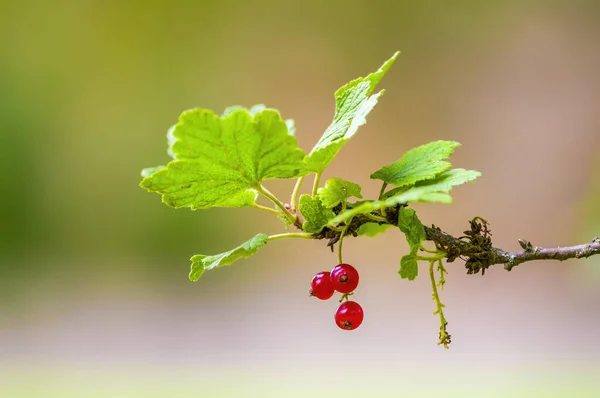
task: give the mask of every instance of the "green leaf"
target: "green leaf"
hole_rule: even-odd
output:
[[[287,119],[286,118],[285,123],[288,129],[288,134],[292,136],[295,136],[295,131],[296,131],[295,127],[295,123],[293,119]]]
[[[257,249],[265,245],[268,241],[268,236],[265,234],[259,233],[252,238],[230,251],[215,255],[195,255],[191,258],[192,264],[189,279],[194,282],[198,280],[205,271],[214,269],[223,266],[228,266],[240,258],[246,258],[256,253]]]
[[[451,167],[450,163],[443,160],[449,157],[453,152],[456,147],[461,144],[451,141],[436,141],[412,149],[405,153],[402,158],[395,162],[381,168],[370,176],[373,179],[379,179],[389,184],[401,187],[414,184],[419,181],[432,179],[442,172],[446,171]]]
[[[263,104],[257,104],[248,109],[242,106],[237,105],[231,106],[225,109],[223,113],[222,118],[237,110],[248,110],[249,114],[253,116],[258,113],[263,111],[269,109],[276,111],[275,109],[267,108],[267,106]],[[285,123],[288,128],[288,133],[293,136],[295,133],[295,125],[293,119],[285,119]]]
[[[384,196],[384,200],[374,201],[366,201],[338,215],[329,221],[329,225],[333,226],[360,214],[367,214],[381,209],[395,206],[399,204],[406,204],[415,202],[444,203],[451,203],[452,199],[449,193],[454,186],[460,185],[473,180],[482,174],[474,170],[456,169],[452,169],[443,173],[433,180],[423,181],[412,187],[397,188],[388,192]]]
[[[404,187],[396,188],[389,191],[384,194],[384,198],[398,195],[404,192],[413,191],[427,193],[439,192],[448,193],[452,190],[453,187],[464,184],[481,176],[481,173],[473,170],[457,169],[453,169],[442,173],[433,179],[419,182],[413,187],[408,188]]]
[[[307,194],[302,194],[299,199],[299,210],[304,218],[303,229],[305,232],[314,233],[319,233],[326,226],[328,222],[334,215],[331,209],[326,208],[318,198]]]
[[[474,180],[482,175],[479,171],[469,170],[458,168],[456,169],[449,170],[439,175],[434,179],[420,182],[415,185],[415,189],[422,189],[429,192],[442,192],[449,193],[453,187],[461,185]]]
[[[399,204],[405,204],[415,202],[432,202],[451,203],[452,199],[448,194],[440,192],[427,192],[426,190],[413,188],[407,191],[383,200],[377,201],[367,201],[363,202],[357,206],[347,210],[341,213],[329,221],[328,225],[333,226],[352,218],[357,215],[370,213],[384,208],[393,207]]]
[[[304,152],[298,148],[296,138],[290,135],[286,124],[276,110],[262,109],[253,114],[243,109],[231,109],[221,118],[211,111],[203,109],[194,109],[183,113],[170,135],[173,141],[170,150],[175,160],[170,162],[167,167],[157,171],[143,179],[140,185],[148,190],[161,194],[164,203],[175,208],[188,207],[195,209],[204,209],[214,207],[242,207],[254,205],[257,194],[257,189],[262,181],[275,178],[294,178],[307,174],[303,162]]]
[[[406,255],[401,258],[400,265],[399,273],[402,279],[414,280],[418,275],[418,266],[417,257],[416,253],[411,253]]]
[[[335,95],[336,107],[334,117],[331,124],[306,158],[307,167],[313,172],[320,173],[325,169],[337,154],[341,148],[357,131],[359,127],[366,123],[366,117],[376,104],[383,91],[371,95],[379,82],[393,64],[399,53],[398,51],[375,72],[364,78],[355,79],[336,91]]]
[[[347,200],[350,197],[362,198],[361,191],[361,187],[357,184],[338,178],[331,178],[326,181],[325,186],[318,189],[317,194],[323,205],[327,208],[332,208]]]
[[[357,231],[358,236],[363,236],[374,237],[379,234],[384,233],[392,224],[382,224],[380,225],[376,223],[366,223],[361,225]]]
[[[441,192],[420,192],[417,190],[410,192],[419,198],[416,200],[412,200],[406,203],[416,202],[435,203],[441,203],[448,204],[452,203],[453,199],[449,194]]]
[[[225,117],[236,111],[240,110],[244,110],[246,111],[252,116],[256,115],[256,114],[268,109],[266,105],[262,104],[257,104],[249,108],[249,109],[243,106],[239,105],[235,105],[227,107],[224,111],[221,117]],[[275,109],[270,109],[273,110]]]
[[[404,207],[400,209],[398,220],[398,228],[404,233],[410,248],[410,254],[406,255],[401,258],[399,274],[403,278],[411,280],[414,280],[418,274],[417,256],[422,242],[426,239],[426,233],[423,225],[417,216],[415,210]]]
[[[175,153],[173,152],[172,147],[176,140],[177,140],[173,134],[176,126],[175,124],[168,129],[167,134],[167,141],[168,145],[167,152],[172,159],[176,160],[177,158]],[[165,166],[158,166],[161,167],[167,167]]]
[[[403,256],[400,260],[400,269],[398,272],[402,278],[407,279],[411,281],[415,279],[419,273],[419,268],[417,264],[417,254],[422,243],[427,237],[425,232],[425,228],[417,216],[417,213],[412,209],[402,207],[398,216],[398,228],[403,232],[409,247],[410,247],[410,254]]]
[[[141,172],[141,176],[143,177],[147,177],[162,169],[163,169],[167,166],[158,166],[156,167],[144,168]]]
[[[411,249],[411,252],[415,252],[419,250],[420,245],[426,238],[425,228],[417,216],[415,210],[404,207],[400,209],[398,220],[398,227],[405,235]]]

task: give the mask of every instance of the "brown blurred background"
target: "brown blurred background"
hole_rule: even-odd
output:
[[[229,250],[257,232],[278,233],[282,225],[250,209],[197,211],[173,210],[138,187],[140,169],[167,162],[165,133],[183,110],[197,106],[222,111],[227,105],[264,103],[296,120],[298,143],[308,151],[332,119],[334,91],[349,80],[372,72],[397,49],[403,52],[380,86],[388,90],[359,133],[344,149],[325,174],[361,182],[366,197],[374,197],[380,187],[367,176],[412,147],[437,139],[457,140],[463,144],[452,159],[456,166],[480,170],[482,179],[454,191],[454,205],[417,205],[422,220],[459,235],[476,214],[491,220],[496,245],[514,251],[519,237],[545,246],[579,244],[600,234],[600,4],[596,1],[331,1],[327,2],[223,1],[0,1],[0,397],[138,397],[431,396],[599,396],[600,260],[528,263],[508,273],[498,266],[482,276],[467,276],[460,263],[451,264],[443,296],[453,342],[449,352],[435,345],[438,325],[427,277],[409,283],[395,274],[406,243],[396,230],[378,238],[347,241],[345,255],[362,273],[357,296],[367,314],[363,326],[352,334],[336,329],[332,319],[336,304],[307,298],[307,285],[314,273],[331,268],[337,259],[319,242],[277,241],[248,260],[206,274],[197,284],[187,281],[190,255]],[[294,182],[268,182],[275,193],[287,195]]]

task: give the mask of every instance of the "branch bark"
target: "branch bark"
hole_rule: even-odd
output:
[[[509,252],[493,246],[488,222],[480,217],[475,217],[470,223],[470,228],[464,232],[465,236],[455,237],[443,231],[434,225],[430,227],[425,226],[426,239],[434,243],[437,249],[446,253],[446,262],[452,262],[459,258],[465,261],[465,265],[468,274],[476,274],[480,272],[484,274],[486,269],[493,265],[502,264],[507,271],[511,271],[514,267],[526,262],[537,260],[556,260],[561,261],[577,258],[584,258],[600,254],[600,238],[596,237],[591,242],[567,247],[546,248],[535,246],[525,240],[518,240],[523,250],[519,251]],[[347,231],[347,235],[357,236],[357,232],[362,224],[375,222],[367,217],[360,215],[352,220]],[[325,228],[320,234],[313,235],[317,239],[329,239],[328,245],[333,249],[333,245],[339,241],[340,232]],[[386,209],[386,220],[378,223],[397,226],[399,207]]]
[[[477,219],[470,223],[476,227],[464,232],[468,235],[459,239],[448,234],[435,227],[425,227],[427,240],[434,242],[437,248],[444,251],[448,254],[447,261],[451,262],[458,258],[464,259],[468,274],[474,274],[480,271],[484,272],[491,265],[503,264],[506,271],[511,271],[514,267],[526,262],[537,260],[555,260],[562,261],[577,258],[586,258],[600,253],[600,238],[596,237],[589,243],[566,247],[546,248],[535,246],[524,240],[518,240],[524,250],[509,252],[492,246],[491,241],[487,227],[487,222],[480,224]],[[482,227],[485,225],[485,230],[478,231],[478,225]]]

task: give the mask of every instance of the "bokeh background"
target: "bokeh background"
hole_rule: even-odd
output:
[[[454,165],[482,171],[484,178],[454,191],[454,205],[418,205],[420,218],[459,235],[475,214],[490,219],[496,246],[518,250],[517,237],[547,246],[583,243],[600,234],[600,4],[596,1],[287,1],[21,1],[0,1],[0,397],[269,397],[456,396],[463,397],[600,396],[600,261],[594,260],[529,263],[508,272],[497,266],[483,276],[467,276],[459,262],[452,264],[443,296],[453,342],[449,352],[436,345],[438,323],[427,277],[410,283],[396,276],[400,256],[407,250],[403,237],[395,230],[375,239],[347,240],[345,257],[362,272],[357,297],[367,312],[364,324],[354,333],[337,330],[332,319],[337,304],[307,298],[307,286],[314,273],[332,268],[337,258],[320,242],[278,240],[252,258],[206,274],[197,284],[187,281],[190,255],[226,251],[258,232],[280,233],[282,225],[250,209],[197,211],[175,210],[160,204],[160,197],[138,188],[140,169],[167,162],[165,133],[183,110],[200,106],[220,112],[228,105],[265,103],[296,120],[298,142],[308,152],[333,117],[333,92],[348,81],[373,71],[397,49],[403,52],[382,83],[387,92],[358,135],[346,146],[323,177],[339,176],[363,184],[366,197],[376,195],[380,186],[367,176],[412,147],[440,138],[463,143],[453,158]],[[294,182],[278,181],[266,183],[276,194],[287,195]]]

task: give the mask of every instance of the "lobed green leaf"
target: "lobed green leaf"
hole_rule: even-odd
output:
[[[417,257],[416,253],[411,253],[406,255],[401,258],[400,265],[399,273],[402,279],[414,280],[418,275],[418,264]]]
[[[247,110],[250,115],[253,116],[258,113],[268,109],[275,110],[270,108],[263,104],[257,104],[248,109],[242,106],[237,105],[231,106],[225,109],[223,113],[222,118],[237,110]],[[293,119],[285,119],[285,123],[288,129],[288,133],[293,136],[295,135],[295,124]]]
[[[331,209],[324,206],[318,197],[313,197],[307,194],[302,194],[299,199],[299,210],[304,218],[303,229],[305,232],[314,233],[319,233],[326,226],[328,222],[334,215]]]
[[[419,181],[433,179],[440,173],[448,170],[451,166],[450,162],[443,161],[451,155],[456,147],[461,144],[453,141],[436,141],[412,149],[405,153],[402,158],[395,162],[381,168],[369,176],[373,179],[378,179],[382,180],[388,184],[400,187],[412,185]]]
[[[426,233],[423,225],[417,216],[415,210],[404,207],[400,209],[398,220],[398,227],[404,234],[410,248],[410,254],[401,257],[399,273],[401,277],[405,279],[414,280],[418,274],[418,261],[417,256],[422,243],[426,238]]]
[[[221,118],[211,111],[203,109],[196,109],[184,112],[180,117],[179,123],[169,132],[170,152],[174,159],[166,167],[147,174],[140,185],[148,190],[161,194],[164,203],[175,208],[188,207],[195,209],[204,209],[214,207],[242,207],[254,205],[257,194],[256,190],[262,180],[277,178],[294,178],[307,174],[303,160],[304,152],[298,148],[296,139],[289,132],[287,124],[281,118],[277,111],[260,107],[249,111],[238,108],[229,108]]]
[[[400,209],[398,220],[398,227],[404,234],[412,252],[416,253],[420,247],[420,245],[426,238],[425,228],[417,216],[414,209],[404,207]]]
[[[366,117],[376,104],[383,91],[372,95],[373,91],[397,58],[399,52],[397,52],[375,72],[364,78],[355,79],[336,91],[335,95],[336,107],[334,117],[331,124],[306,158],[307,167],[312,172],[321,173],[330,163],[342,147],[357,131],[359,127],[366,123]]]
[[[357,184],[338,178],[331,178],[326,181],[325,186],[318,189],[317,194],[323,205],[327,208],[333,208],[351,197],[362,198],[361,191],[361,187]]]
[[[241,245],[227,252],[215,255],[195,255],[191,258],[192,264],[189,279],[194,282],[198,280],[205,271],[214,269],[223,266],[228,266],[240,258],[246,258],[256,253],[258,249],[266,244],[268,240],[268,236],[265,234],[259,233]]]

